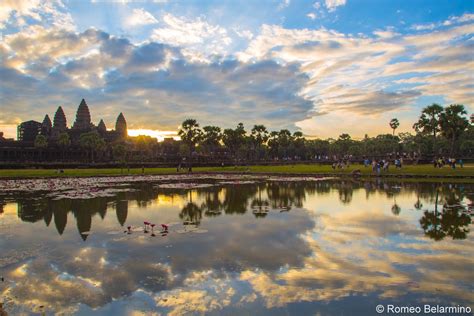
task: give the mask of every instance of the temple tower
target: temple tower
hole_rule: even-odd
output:
[[[102,134],[106,133],[107,129],[106,130],[106,126],[103,120],[104,119],[101,119],[98,125],[97,129],[100,134]]]
[[[120,113],[118,117],[116,122],[115,129],[116,133],[118,134],[120,138],[126,138],[128,133],[127,132],[127,124],[125,119],[122,113]]]
[[[87,105],[84,99],[83,98],[77,110],[76,117],[76,119],[73,125],[73,129],[83,130],[87,130],[91,129],[91,117],[88,106]]]
[[[45,115],[44,119],[42,123],[41,132],[41,134],[45,136],[49,136],[51,133],[52,127],[52,123],[49,117],[49,115]]]
[[[59,132],[66,131],[67,129],[67,124],[66,117],[63,110],[61,106],[59,106],[55,114],[54,119],[53,129]]]

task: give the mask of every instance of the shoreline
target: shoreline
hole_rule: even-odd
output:
[[[219,170],[198,170],[191,172],[179,172],[168,170],[150,171],[142,173],[140,169],[134,169],[129,172],[120,173],[120,169],[114,170],[119,172],[104,172],[106,173],[95,172],[91,169],[67,169],[64,173],[59,174],[52,170],[39,170],[41,171],[50,171],[49,173],[41,174],[34,174],[37,170],[35,169],[31,170],[33,174],[29,174],[26,171],[16,175],[11,174],[11,169],[8,175],[3,174],[5,169],[0,171],[0,180],[48,179],[67,178],[121,177],[136,176],[175,176],[179,175],[186,176],[218,175],[241,176],[256,176],[269,177],[273,176],[284,177],[328,177],[337,178],[341,180],[379,180],[421,182],[451,182],[474,183],[474,175],[466,174],[455,175],[402,173],[389,173],[377,175],[369,173],[363,173],[360,175],[354,175],[349,172],[307,172],[283,171],[263,172],[265,171]],[[78,171],[85,171],[90,173],[79,174]],[[24,171],[26,169],[18,169]]]

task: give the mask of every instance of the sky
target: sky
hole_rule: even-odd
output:
[[[102,118],[110,130],[120,112],[125,115],[131,135],[148,134],[159,138],[173,134],[184,119],[195,118],[202,125],[217,125],[228,129],[242,121],[249,131],[254,124],[263,124],[272,131],[286,128],[292,131],[301,130],[307,137],[334,138],[346,132],[354,138],[391,132],[388,121],[396,117],[401,122],[397,132],[410,132],[423,107],[435,102],[443,105],[464,104],[470,115],[474,108],[474,0],[401,1],[393,0],[335,0],[191,1],[157,0],[153,1],[4,0],[0,5],[0,130],[8,137],[16,137],[16,124],[30,119],[41,121],[46,113],[52,118],[57,107],[62,105],[70,127],[81,99],[86,98],[95,125]]]

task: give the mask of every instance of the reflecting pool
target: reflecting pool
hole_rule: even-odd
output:
[[[306,178],[225,177],[162,176],[158,177],[100,179],[0,181],[0,297],[1,308],[10,315],[37,313],[91,315],[213,314],[218,315],[373,315],[377,304],[420,306],[426,304],[447,306],[474,305],[474,238],[472,232],[474,185],[463,184],[415,183]]]

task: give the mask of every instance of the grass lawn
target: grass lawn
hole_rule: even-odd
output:
[[[193,168],[193,172],[209,172],[224,173],[228,172],[257,173],[305,174],[350,174],[353,170],[358,169],[361,171],[363,176],[368,176],[373,175],[371,167],[366,168],[362,165],[351,165],[349,168],[333,170],[330,165],[308,164],[297,164],[293,165],[264,166],[234,167],[205,167]],[[121,168],[110,168],[108,169],[65,169],[63,174],[58,174],[55,169],[0,169],[0,178],[14,178],[45,177],[75,177],[102,176],[121,175]],[[440,168],[435,168],[430,164],[428,165],[409,165],[405,166],[401,169],[396,169],[391,165],[389,172],[383,172],[382,175],[394,175],[416,177],[463,177],[474,177],[474,164],[468,164],[461,168],[458,167],[454,170],[448,167]],[[145,168],[145,174],[176,174],[176,168]],[[142,174],[142,168],[133,168],[128,173],[127,169],[123,169],[123,174]]]

